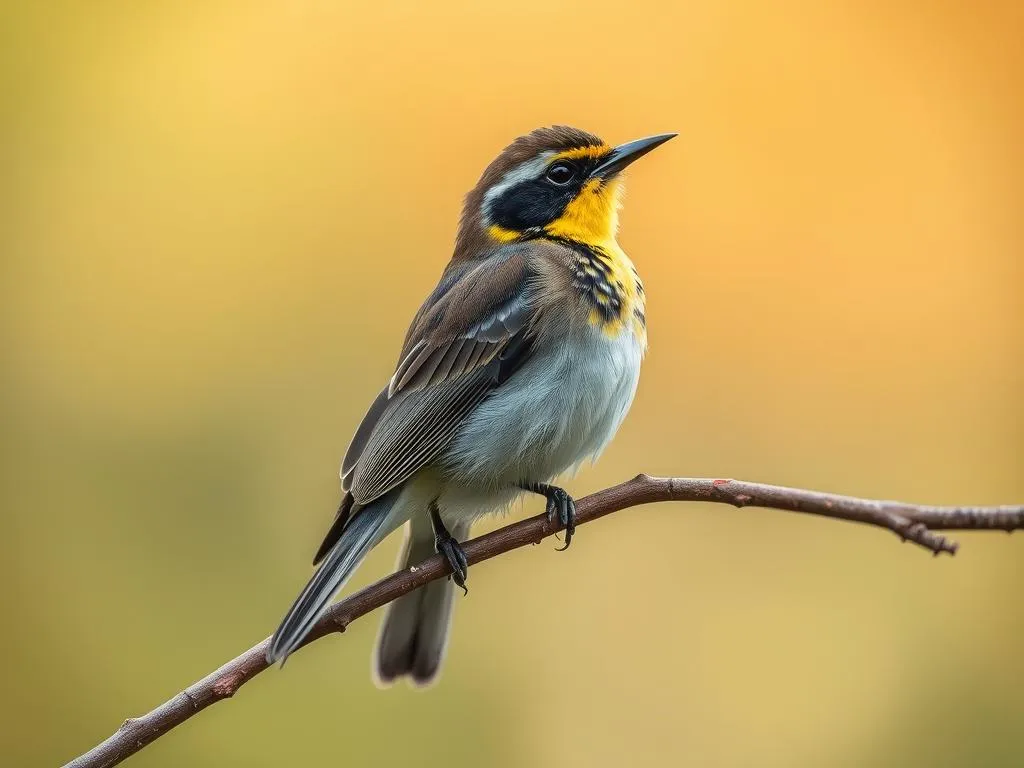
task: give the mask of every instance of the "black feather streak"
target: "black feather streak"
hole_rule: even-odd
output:
[[[614,286],[609,280],[611,269],[608,256],[600,247],[569,239],[551,237],[550,239],[572,250],[576,256],[576,260],[572,267],[573,275],[573,284],[598,312],[605,323],[621,318],[623,308],[622,283],[616,279]]]

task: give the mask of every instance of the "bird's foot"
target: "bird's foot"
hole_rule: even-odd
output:
[[[564,551],[570,546],[576,527],[576,505],[572,497],[562,488],[542,483],[533,483],[520,486],[525,490],[545,496],[547,500],[546,512],[550,523],[558,522],[565,529],[565,540],[563,546],[558,548],[558,551]]]
[[[436,504],[432,504],[430,508],[431,520],[434,533],[435,551],[446,559],[452,570],[450,577],[457,586],[463,589],[465,595],[469,593],[465,583],[468,573],[468,561],[464,551],[456,538],[452,536],[444,525]]]

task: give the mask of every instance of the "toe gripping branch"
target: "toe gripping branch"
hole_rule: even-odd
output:
[[[525,490],[545,496],[547,500],[546,511],[549,522],[553,523],[557,521],[565,531],[565,541],[563,546],[558,548],[558,551],[564,551],[569,547],[576,529],[576,507],[574,499],[562,488],[544,483],[531,483],[520,486]]]
[[[436,502],[430,505],[431,520],[434,533],[435,550],[445,558],[452,570],[451,580],[467,594],[466,580],[468,573],[468,561],[464,551],[456,538],[452,536],[443,523]]]

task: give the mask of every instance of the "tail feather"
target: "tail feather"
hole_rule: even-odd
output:
[[[391,518],[390,512],[395,500],[388,494],[354,516],[291,607],[271,640],[267,655],[270,664],[283,660],[299,647],[331,600],[344,585],[372,547],[391,530],[385,527]]]
[[[455,589],[451,581],[446,579],[432,582],[400,598],[389,605],[382,623],[374,660],[375,680],[381,685],[388,685],[398,678],[408,675],[416,685],[427,685],[436,678],[446,651]],[[434,554],[433,535],[428,522],[417,519],[409,524],[403,549],[399,557],[398,567],[403,568],[419,563]],[[469,537],[469,525],[456,525],[451,527],[451,532],[456,539],[462,541]]]

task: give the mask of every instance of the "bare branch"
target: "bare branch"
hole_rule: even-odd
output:
[[[701,501],[784,510],[856,522],[883,528],[936,554],[955,554],[958,545],[936,530],[1016,530],[1024,528],[1024,505],[992,507],[949,507],[923,506],[891,501],[876,501],[819,492],[726,479],[690,478],[659,478],[643,475],[583,498],[577,504],[577,524],[583,524],[619,510],[653,502],[674,501]],[[110,738],[68,764],[64,768],[105,768],[116,765],[210,705],[234,695],[240,687],[268,667],[265,656],[269,640],[264,640],[147,714],[126,720]],[[332,606],[305,640],[306,644],[331,633],[342,632],[352,621],[429,582],[451,573],[445,560],[436,555],[417,566],[397,572]],[[528,544],[537,543],[560,529],[541,515],[503,527],[463,545],[471,565]]]

